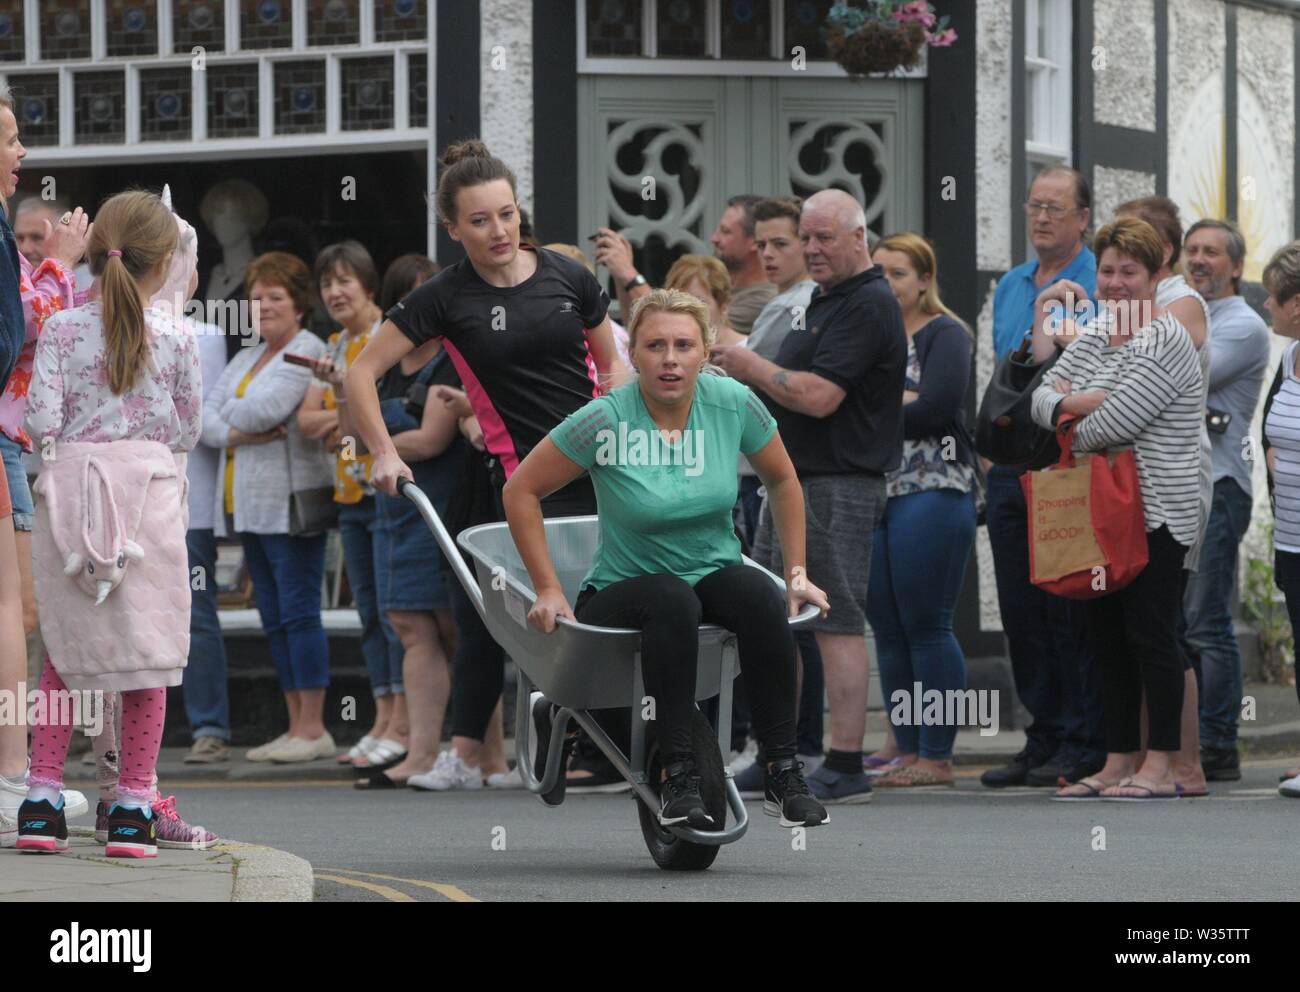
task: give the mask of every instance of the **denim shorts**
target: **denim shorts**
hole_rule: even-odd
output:
[[[381,610],[420,612],[450,608],[450,601],[441,564],[442,553],[434,537],[414,504],[405,497],[393,497],[383,493],[376,493],[377,524],[375,531],[374,555],[378,605]]]
[[[0,432],[0,453],[3,457],[4,468],[12,507],[13,524],[16,531],[32,532],[35,512],[32,494],[23,462],[24,455],[22,446]]]

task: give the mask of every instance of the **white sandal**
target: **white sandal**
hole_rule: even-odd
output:
[[[354,764],[378,743],[378,739],[367,734],[355,745],[343,754],[337,756],[336,761],[340,764]]]
[[[399,742],[391,739],[380,739],[360,758],[353,762],[353,767],[359,770],[381,770],[399,762],[407,755],[408,749]]]

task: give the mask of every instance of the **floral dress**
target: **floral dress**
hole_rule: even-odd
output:
[[[197,442],[201,431],[202,400],[201,368],[196,337],[186,326],[159,308],[150,307],[143,312],[150,345],[150,360],[131,388],[116,397],[110,387],[100,302],[50,315],[38,340],[28,396],[27,431],[39,444],[45,439],[70,442],[105,443],[120,440],[152,440],[166,445],[173,451],[190,451]]]
[[[946,447],[940,438],[929,437],[920,439],[904,439],[902,460],[899,469],[887,474],[886,482],[888,498],[941,489],[952,489],[964,492],[974,491],[976,484],[976,473],[972,466],[957,461],[955,447]],[[921,387],[921,365],[914,343],[909,341],[905,385],[905,390],[919,392]]]

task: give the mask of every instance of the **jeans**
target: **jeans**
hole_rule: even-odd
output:
[[[1274,570],[1275,585],[1284,593],[1289,618],[1293,632],[1300,631],[1300,554],[1275,549]],[[1300,679],[1296,679],[1296,690],[1300,699]]]
[[[213,530],[195,528],[187,532],[187,543],[192,591],[191,604],[190,651],[182,682],[184,704],[194,740],[209,735],[230,742],[229,698],[227,678],[227,661],[217,607],[216,559],[217,549]],[[197,568],[202,588],[194,588]]]
[[[922,693],[966,689],[965,658],[953,630],[953,617],[975,533],[976,513],[972,494],[944,488],[890,498],[875,534],[866,612],[876,640],[880,675],[887,706],[893,711],[895,693],[902,691],[910,701],[918,682]],[[893,731],[900,753],[947,761],[952,755],[957,729],[956,725],[914,726],[909,715],[906,724],[894,723]],[[912,700],[903,711],[913,713],[916,700]]]
[[[283,534],[258,534],[243,532],[240,536],[245,552],[245,560],[254,585],[255,600],[282,690],[286,692],[326,688],[329,683],[329,648],[321,617],[321,592],[326,534],[300,537]]]
[[[701,622],[717,624],[736,633],[741,667],[745,671],[756,735],[768,762],[794,757],[796,712],[794,643],[787,619],[784,598],[766,575],[745,564],[722,567],[691,585],[675,575],[651,574],[615,582],[599,591],[586,586],[573,605],[576,618],[587,624],[641,629],[641,654],[646,694],[655,702],[656,731],[664,759],[692,753],[690,723],[697,681],[698,627]]]
[[[1249,526],[1253,500],[1232,478],[1223,478],[1216,483],[1198,572],[1189,576],[1184,602],[1187,646],[1200,670],[1200,737],[1203,747],[1225,750],[1236,748],[1238,715],[1243,693],[1242,661],[1233,623],[1232,602],[1236,583],[1239,545]]]
[[[1184,661],[1178,637],[1179,614],[1186,586],[1187,571],[1183,564],[1188,548],[1176,542],[1165,525],[1148,534],[1149,563],[1131,584],[1119,591],[1088,602],[1088,630],[1093,655],[1103,672],[1106,747],[1110,753],[1125,754],[1140,750],[1140,711],[1145,700],[1149,723],[1148,748],[1172,753],[1180,749],[1180,723],[1185,684]]]
[[[32,532],[34,522],[34,503],[23,460],[23,449],[19,443],[0,433],[0,456],[3,460],[3,469],[6,475],[12,508],[13,525],[16,531]]]
[[[374,496],[369,496],[354,504],[340,506],[338,523],[349,584],[362,626],[362,652],[375,698],[403,692],[403,669],[404,649],[393,631],[386,614],[380,611],[378,603],[374,548],[378,523]]]
[[[1030,583],[1027,508],[1018,470],[995,465],[988,473],[986,521],[994,562],[1001,617],[1007,640],[1017,695],[1033,719],[1026,731],[1026,753],[1031,765],[1041,764],[1064,748],[1067,757],[1094,760],[1105,756],[1099,675],[1092,667],[1086,632],[1085,604],[1049,594]]]

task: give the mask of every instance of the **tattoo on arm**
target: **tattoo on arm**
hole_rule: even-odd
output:
[[[783,369],[773,376],[772,380],[773,384],[779,387],[787,387],[789,382],[790,372]]]

